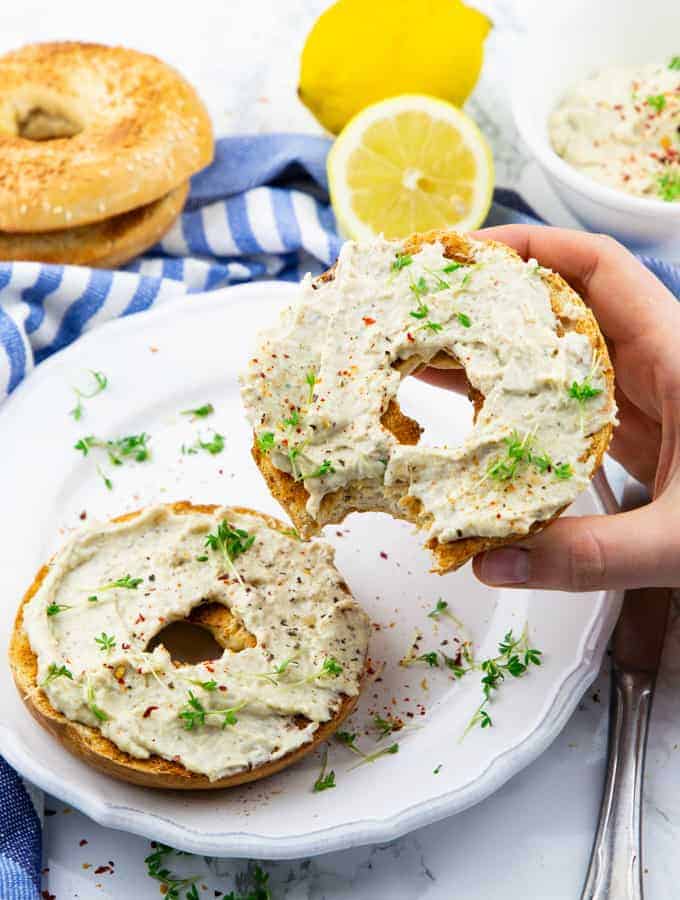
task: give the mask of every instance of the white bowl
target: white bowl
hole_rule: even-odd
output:
[[[581,173],[558,156],[552,148],[548,133],[548,117],[571,85],[605,66],[639,64],[668,60],[680,51],[680,4],[677,0],[574,0],[570,4],[542,3],[531,20],[525,42],[516,56],[512,99],[514,116],[519,132],[565,205],[588,229],[610,234],[634,247],[657,246],[680,241],[680,203],[636,197],[601,184]]]

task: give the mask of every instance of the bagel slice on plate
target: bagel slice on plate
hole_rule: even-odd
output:
[[[242,381],[242,398],[254,432],[253,455],[272,492],[305,537],[355,511],[383,511],[416,524],[424,532],[440,574],[457,568],[479,552],[513,542],[541,529],[560,514],[588,484],[607,450],[615,421],[614,374],[604,339],[590,309],[561,277],[499,243],[477,240],[452,232],[428,232],[400,242],[380,239],[364,244],[346,243],[335,266],[316,279],[306,277],[296,304],[284,312],[279,323],[263,333]],[[401,412],[396,398],[400,379],[426,365],[464,368],[474,409],[474,427],[460,447],[420,447],[421,426]]]
[[[333,564],[333,549],[321,542],[301,542],[294,531],[276,519],[248,509],[198,505],[182,502],[138,511],[76,533],[37,574],[18,611],[10,647],[10,661],[15,683],[32,715],[69,751],[99,771],[131,783],[153,788],[210,789],[233,786],[273,774],[301,758],[336,730],[357,703],[366,662],[369,622]],[[175,658],[162,641],[171,646],[170,629],[187,626],[210,634],[217,651],[197,661]]]

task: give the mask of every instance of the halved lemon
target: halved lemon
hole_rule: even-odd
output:
[[[452,104],[426,95],[408,94],[381,101],[366,108],[352,119],[339,135],[329,154],[327,166],[332,205],[342,231],[354,240],[365,239],[382,233],[386,238],[402,238],[412,233],[441,228],[465,231],[476,228],[483,222],[491,203],[494,180],[493,158],[487,142],[472,119]]]

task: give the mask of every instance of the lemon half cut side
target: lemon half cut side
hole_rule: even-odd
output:
[[[327,166],[331,199],[341,230],[353,240],[368,239],[382,233],[386,238],[403,238],[410,234],[439,228],[466,231],[476,228],[483,222],[491,203],[494,180],[493,160],[488,144],[473,120],[452,104],[426,95],[407,94],[381,101],[366,108],[352,119],[338,137],[329,154]]]

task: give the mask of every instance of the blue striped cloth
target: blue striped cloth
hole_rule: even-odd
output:
[[[307,270],[317,274],[334,262],[341,244],[326,193],[325,159],[331,142],[321,137],[278,134],[231,138],[219,140],[213,165],[193,179],[189,201],[184,213],[161,243],[120,272],[28,263],[0,263],[0,403],[38,363],[104,321],[159,306],[180,294],[192,294],[259,278],[298,281]],[[39,896],[41,846],[39,822],[22,781],[0,757],[0,899],[22,900]],[[512,191],[497,190],[487,224],[515,222],[535,223],[539,217]],[[646,264],[680,296],[680,270],[659,261],[645,259]]]

